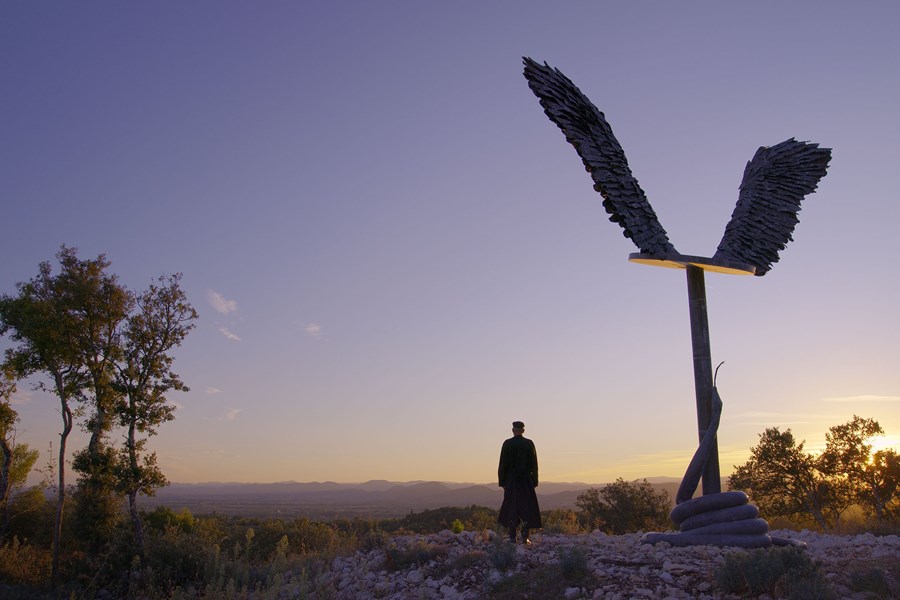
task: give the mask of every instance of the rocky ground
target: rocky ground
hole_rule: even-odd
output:
[[[542,597],[537,590],[556,586],[558,597],[621,600],[636,598],[682,599],[695,598],[710,600],[741,597],[723,594],[716,585],[716,574],[728,554],[744,550],[706,546],[677,548],[663,542],[654,546],[640,543],[640,534],[609,536],[598,532],[588,535],[535,535],[531,546],[502,547],[491,533],[465,532],[457,534],[446,531],[438,534],[394,537],[385,546],[334,560],[324,582],[330,593],[341,599],[382,598],[404,600],[413,598],[471,600],[494,597]],[[858,599],[899,597],[900,537],[867,534],[854,536],[825,535],[807,531],[772,531],[772,535],[806,541],[806,554],[821,565],[827,581],[838,598]],[[584,558],[579,563],[587,566],[588,574],[570,584],[560,574],[564,563],[571,567],[578,553]],[[881,573],[880,582],[872,583],[872,568]]]

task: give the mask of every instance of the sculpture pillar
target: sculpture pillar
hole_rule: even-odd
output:
[[[695,389],[698,429],[698,438],[701,442],[710,424],[712,409],[712,398],[713,380],[704,273],[702,268],[690,264],[686,266],[693,359]],[[703,471],[702,486],[703,495],[721,493],[721,484],[717,444],[714,439]]]

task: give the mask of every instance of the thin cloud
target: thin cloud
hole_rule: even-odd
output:
[[[304,331],[311,337],[316,338],[320,337],[322,334],[322,328],[319,324],[315,323],[309,323],[304,327]]]
[[[33,395],[27,391],[18,391],[11,395],[10,400],[11,405],[19,406],[23,406],[30,403],[33,399]]]
[[[235,421],[239,413],[243,411],[243,409],[228,409],[226,413],[222,418],[223,420],[228,421]]]
[[[212,395],[217,394],[221,392],[221,389],[213,387],[207,387],[205,391],[206,395]]]
[[[834,397],[827,397],[823,399],[826,402],[850,403],[867,402],[900,402],[900,396],[872,395],[855,395],[857,396]]]
[[[220,326],[218,331],[228,339],[234,341],[242,341],[240,337],[233,333],[224,326]]]
[[[237,303],[233,300],[228,300],[223,296],[217,292],[210,290],[208,292],[208,300],[213,309],[224,315],[237,311]]]

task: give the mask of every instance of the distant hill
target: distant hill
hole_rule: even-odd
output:
[[[503,490],[494,484],[462,483],[430,481],[396,482],[373,480],[361,483],[313,482],[240,483],[222,482],[191,484],[176,483],[157,491],[156,497],[139,499],[143,509],[152,509],[161,504],[175,510],[187,508],[196,515],[213,513],[260,517],[306,517],[312,519],[359,518],[395,518],[413,512],[449,506],[480,505],[499,509]],[[577,496],[590,487],[601,488],[606,484],[544,482],[536,489],[542,509],[574,508]],[[657,489],[665,490],[673,501],[679,482],[676,478],[646,478]]]

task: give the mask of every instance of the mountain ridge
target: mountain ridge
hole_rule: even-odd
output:
[[[314,519],[326,519],[355,517],[392,518],[414,512],[445,507],[479,505],[498,509],[502,500],[502,488],[491,483],[432,481],[423,480],[400,482],[384,480],[370,480],[362,483],[314,482],[288,481],[265,483],[214,482],[198,483],[174,483],[157,491],[155,497],[141,498],[141,506],[151,509],[162,505],[176,510],[186,508],[195,514],[219,513],[245,516],[304,517]],[[542,482],[536,490],[542,509],[574,508],[578,496],[589,488],[601,488],[608,484],[591,484],[580,482]],[[675,478],[655,477],[646,479],[654,489],[665,491],[673,501],[680,481]]]

